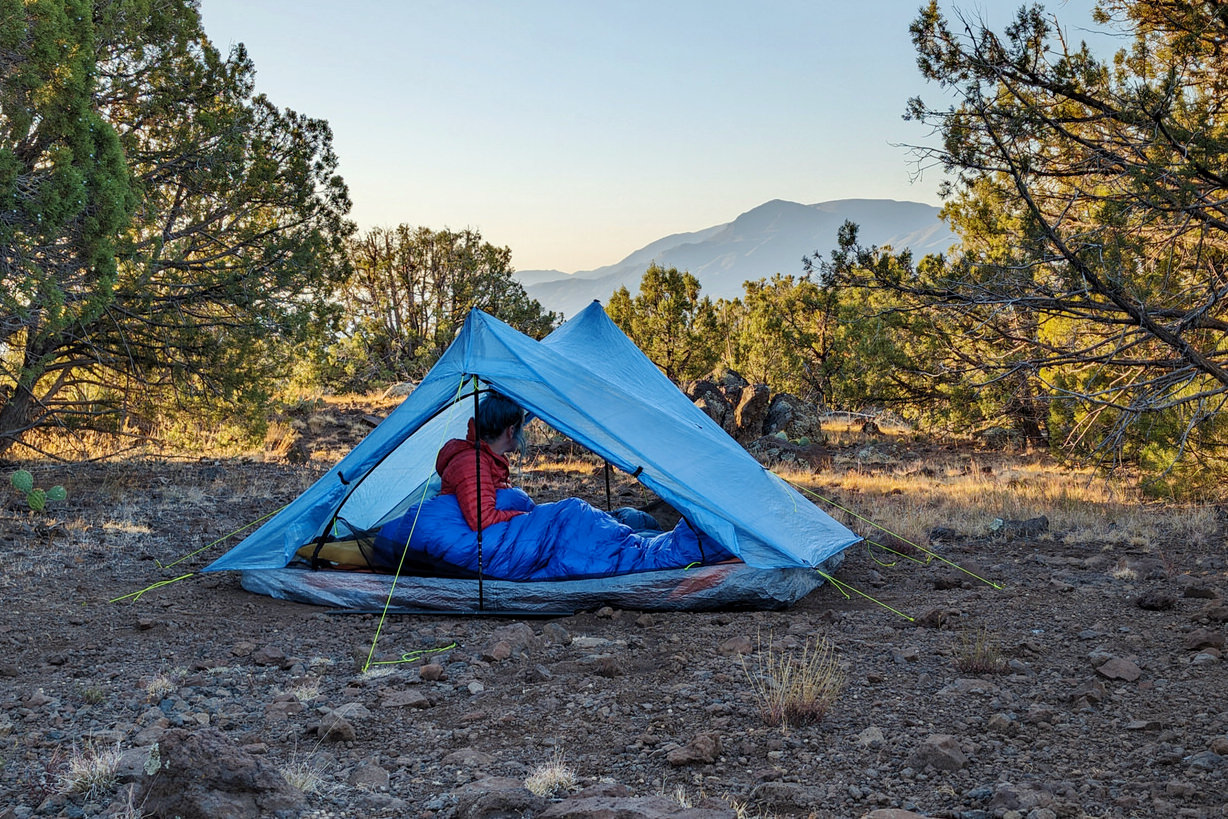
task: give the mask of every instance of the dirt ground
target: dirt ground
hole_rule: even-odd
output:
[[[283,770],[310,770],[307,816],[460,816],[468,793],[524,779],[540,765],[560,760],[577,778],[569,792],[611,781],[636,794],[743,816],[858,817],[890,807],[933,817],[1228,817],[1228,673],[1223,659],[1228,559],[1222,530],[1201,542],[1137,549],[1049,537],[952,533],[933,549],[1003,588],[996,589],[939,561],[890,563],[861,546],[851,549],[837,577],[880,602],[825,586],[783,612],[652,613],[606,610],[547,620],[405,616],[342,615],[247,593],[233,574],[193,574],[235,540],[204,547],[277,509],[315,481],[329,461],[154,459],[80,465],[29,464],[38,486],[65,485],[69,497],[37,516],[12,491],[0,500],[0,817],[133,815],[127,783],[161,733],[176,727],[212,727]],[[765,723],[751,682],[768,650],[799,652],[818,638],[830,641],[847,682],[834,705],[817,724],[783,728]],[[125,751],[120,781],[88,793],[61,793],[70,760],[92,746]],[[573,469],[532,478],[538,499],[574,494],[604,500],[599,467],[576,462]],[[409,660],[378,674],[360,673],[379,628],[376,657]],[[318,726],[330,714],[345,714],[351,734],[323,738]],[[363,428],[353,417],[336,424],[338,449]],[[985,647],[985,669],[969,665],[976,647]]]

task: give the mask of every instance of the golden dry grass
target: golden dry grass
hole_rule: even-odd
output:
[[[986,535],[994,519],[1021,520],[1044,515],[1049,519],[1049,538],[1163,553],[1168,543],[1179,542],[1201,547],[1219,544],[1219,527],[1213,506],[1151,501],[1138,490],[1136,476],[1122,473],[1110,477],[1092,468],[1061,466],[1043,454],[978,451],[970,442],[936,442],[887,419],[877,418],[875,430],[864,431],[861,417],[826,419],[824,428],[833,463],[821,473],[776,470],[823,509],[872,541],[889,541],[888,532],[905,542],[928,548],[928,532],[939,526],[973,537]],[[277,460],[293,449],[302,451],[314,466],[334,463],[367,433],[372,420],[385,416],[404,400],[379,394],[332,396],[306,394],[281,396],[278,415],[270,420],[269,436],[241,451],[227,430],[203,430],[191,441],[192,451],[160,449],[157,432],[145,438],[140,452],[127,451],[102,480],[116,503],[89,523],[119,547],[149,536],[150,524],[132,507],[132,493],[149,490],[148,456],[190,459],[238,457],[256,460]],[[602,460],[575,447],[537,420],[526,430],[535,456],[513,459],[513,480],[542,502],[576,494],[602,506],[606,499]],[[247,497],[264,491],[253,472],[228,473],[225,481],[185,487],[172,483],[160,488],[164,508],[205,508],[219,491]],[[68,500],[43,514],[62,521],[65,534],[84,545],[91,540],[74,505],[76,487],[67,479]],[[134,439],[118,443],[97,436],[64,440],[61,455],[95,457],[133,444]],[[614,471],[611,488],[618,505],[647,505],[655,498],[624,474]],[[37,462],[27,464],[39,485],[61,481],[59,466]],[[302,470],[303,488],[318,477],[313,469]],[[45,436],[38,443],[54,450],[54,442]]]
[[[535,767],[524,781],[525,787],[531,792],[543,798],[549,798],[561,792],[565,792],[576,786],[578,779],[574,771],[565,764],[563,752],[557,749],[549,761]]]
[[[295,759],[278,767],[279,771],[288,784],[306,794],[312,794],[322,792],[325,788],[327,781],[325,774],[327,768],[313,760],[301,760]]]
[[[778,470],[781,477],[797,486],[820,507],[874,541],[889,533],[923,547],[932,528],[943,527],[972,536],[987,535],[994,519],[1023,520],[1043,516],[1049,519],[1049,538],[1060,532],[1068,540],[1159,551],[1172,540],[1209,545],[1218,530],[1215,508],[1208,504],[1179,504],[1147,500],[1129,475],[1107,475],[1092,469],[1062,466],[1042,457],[969,454],[955,452],[919,463],[914,460],[869,467],[838,467],[820,475]]]

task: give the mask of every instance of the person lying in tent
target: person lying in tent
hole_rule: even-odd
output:
[[[441,563],[475,574],[479,571],[478,536],[479,518],[481,529],[481,571],[486,577],[514,580],[535,580],[604,576],[717,562],[733,557],[723,547],[682,520],[671,532],[661,532],[649,515],[628,507],[609,515],[578,498],[538,505],[523,490],[511,486],[507,453],[523,446],[524,410],[504,396],[491,392],[480,401],[475,422],[471,418],[467,438],[447,441],[439,451],[435,465],[442,484],[439,494],[384,525],[376,536],[375,551],[381,562],[391,567],[402,566],[402,552],[410,565]]]

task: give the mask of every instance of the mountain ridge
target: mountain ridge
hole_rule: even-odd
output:
[[[836,246],[837,231],[846,220],[859,224],[862,243],[911,249],[918,256],[946,251],[959,240],[938,217],[939,208],[922,203],[882,199],[839,199],[807,205],[775,198],[741,214],[729,222],[694,231],[671,234],[639,248],[614,264],[568,274],[559,271],[529,270],[515,273],[529,295],[548,309],[571,316],[595,299],[604,303],[619,286],[636,293],[644,271],[652,263],[692,273],[700,282],[705,296],[730,299],[743,295],[742,282],[770,277],[776,273],[801,275],[803,255],[825,254]]]

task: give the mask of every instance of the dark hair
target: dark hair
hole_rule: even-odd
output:
[[[492,391],[486,394],[479,402],[476,425],[479,440],[492,441],[500,436],[507,427],[513,425],[519,430],[525,417],[524,410],[511,400],[500,394]]]

